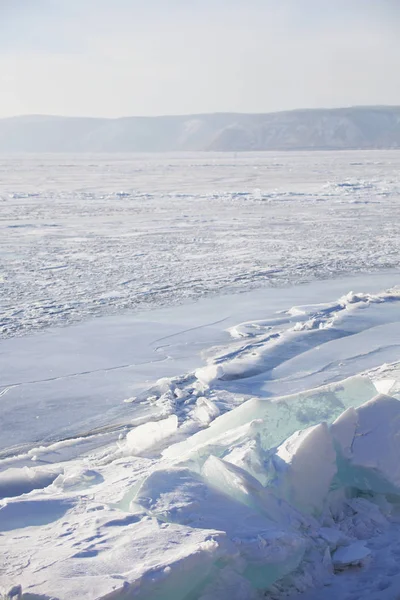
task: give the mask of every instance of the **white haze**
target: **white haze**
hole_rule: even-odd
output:
[[[303,107],[336,106],[366,104],[398,104],[400,88],[400,42],[398,36],[400,11],[397,1],[343,0],[288,0],[281,2],[270,0],[198,0],[189,2],[182,0],[114,0],[0,0],[0,117],[31,113],[98,116],[174,114],[221,111],[263,112]]]

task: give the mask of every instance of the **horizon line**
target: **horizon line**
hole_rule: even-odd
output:
[[[337,107],[300,108],[281,110],[277,110],[262,112],[221,111],[167,114],[147,115],[127,115],[111,117],[101,116],[73,115],[66,115],[46,113],[29,113],[5,116],[0,118],[0,120],[6,120],[30,118],[78,119],[103,120],[113,121],[128,119],[157,119],[170,118],[201,117],[223,115],[254,116],[261,116],[281,114],[287,113],[337,111],[361,109],[400,109],[400,105],[384,104],[357,104],[355,105],[348,105]]]

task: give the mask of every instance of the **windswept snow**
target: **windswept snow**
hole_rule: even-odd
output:
[[[341,294],[337,301],[312,304],[306,300],[313,287],[300,293],[306,302],[280,308],[280,312],[237,324],[222,321],[229,333],[204,353],[206,365],[173,377],[164,377],[121,406],[129,411],[118,425],[110,423],[99,440],[99,432],[5,453],[0,461],[0,551],[4,557],[0,572],[0,584],[4,597],[105,600],[236,600],[321,598],[353,600],[358,593],[369,600],[395,599],[400,590],[400,567],[396,558],[398,553],[400,481],[398,463],[400,431],[399,287],[379,292]],[[191,341],[202,331],[191,328]]]
[[[0,335],[9,337],[106,314],[116,314],[125,308],[143,309],[175,304],[201,297],[264,286],[284,285],[358,272],[367,272],[399,267],[400,241],[398,226],[400,199],[399,152],[378,152],[233,154],[179,155],[47,156],[0,158],[0,287]]]

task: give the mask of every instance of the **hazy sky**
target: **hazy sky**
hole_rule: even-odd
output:
[[[400,0],[0,0],[0,116],[37,113],[48,114],[104,116],[174,114],[223,111],[264,112],[302,107],[339,106],[359,104],[400,104]]]

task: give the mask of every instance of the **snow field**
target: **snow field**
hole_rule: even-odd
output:
[[[396,151],[365,152],[228,154],[73,156],[0,157],[0,284],[2,292],[0,307],[0,336],[9,337],[77,322],[96,316],[120,313],[124,308],[139,309],[176,305],[190,299],[265,286],[285,285],[359,272],[369,272],[399,267],[400,241],[397,233],[400,195],[399,156]]]

